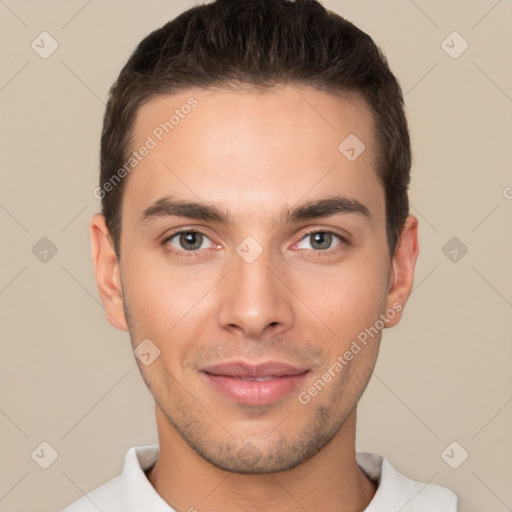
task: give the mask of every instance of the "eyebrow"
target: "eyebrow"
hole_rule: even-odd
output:
[[[144,225],[155,219],[169,217],[179,217],[205,221],[217,222],[226,225],[232,225],[233,221],[229,213],[215,205],[202,202],[174,199],[171,195],[159,199],[143,211],[139,218],[139,224]],[[295,223],[301,221],[319,218],[325,218],[340,214],[355,214],[372,221],[372,216],[368,208],[358,200],[341,195],[335,195],[310,201],[290,209],[284,209],[280,217],[279,223]]]

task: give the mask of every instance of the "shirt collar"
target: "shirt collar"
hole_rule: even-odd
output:
[[[425,510],[432,510],[431,507],[448,512],[457,512],[457,496],[451,491],[438,485],[414,481],[401,474],[390,464],[388,460],[376,454],[365,452],[356,452],[356,459],[361,469],[377,486],[377,490],[372,500],[364,512],[379,512],[393,510],[400,510],[406,512]],[[156,462],[159,452],[159,444],[131,447],[125,457],[123,472],[120,476],[122,484],[122,495],[127,498],[123,504],[125,512],[137,512],[141,510],[150,510],[154,512],[171,512],[175,511],[161,497],[155,490],[145,474]]]

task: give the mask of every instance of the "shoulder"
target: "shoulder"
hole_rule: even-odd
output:
[[[358,452],[357,461],[362,470],[377,484],[377,490],[371,502],[364,512],[379,512],[397,509],[403,512],[458,512],[458,496],[451,490],[441,485],[418,481],[409,478],[395,469],[388,460],[375,454]]]
[[[130,512],[142,510],[146,507],[151,510],[158,511],[164,510],[166,512],[172,510],[158,495],[145,475],[145,471],[153,465],[159,453],[158,445],[147,445],[130,448],[126,454],[122,473],[100,486],[88,492],[59,512],[99,512]]]
[[[104,511],[115,510],[120,512],[123,510],[122,505],[119,500],[122,495],[122,484],[120,476],[118,476],[96,488],[90,491],[60,511],[63,512],[98,512],[98,510],[106,510]]]

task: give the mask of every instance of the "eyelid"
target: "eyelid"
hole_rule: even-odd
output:
[[[334,253],[347,247],[350,243],[350,237],[339,233],[336,229],[332,228],[320,227],[315,227],[317,228],[312,228],[302,233],[298,241],[293,244],[293,246],[297,245],[309,236],[313,234],[320,233],[327,233],[333,235],[339,239],[339,244],[338,244],[331,248],[323,250],[305,249],[298,249],[300,250],[314,253],[315,255],[328,254],[332,255]]]
[[[301,235],[300,240],[309,235],[316,233],[329,233],[333,234],[337,236],[348,243],[350,240],[349,234],[344,231],[334,227],[315,227],[311,228],[307,228]]]
[[[332,248],[323,250],[303,249],[299,249],[302,251],[312,252],[319,255],[326,254],[331,254],[343,249],[351,243],[350,236],[339,233],[337,229],[333,227],[318,227],[308,228],[300,234],[300,238],[292,244],[295,245],[303,240],[310,235],[317,233],[328,233],[336,236],[340,239],[340,243]],[[168,243],[171,239],[180,234],[194,232],[199,233],[206,237],[215,245],[219,245],[211,239],[207,232],[202,227],[182,226],[163,235],[161,243],[165,248],[168,251],[179,256],[188,257],[193,257],[207,249],[200,249],[192,251],[187,251],[183,249],[179,249],[169,246]]]
[[[182,227],[172,230],[164,235],[159,243],[164,249],[168,253],[178,258],[191,259],[198,257],[205,249],[201,249],[190,251],[176,248],[170,245],[170,240],[184,233],[199,233],[209,239],[212,245],[217,245],[203,229],[196,227],[191,227]]]
[[[161,238],[162,244],[175,236],[179,234],[186,233],[195,232],[200,233],[207,237],[211,239],[210,235],[203,228],[187,226],[183,226],[178,228],[172,229],[166,232]]]

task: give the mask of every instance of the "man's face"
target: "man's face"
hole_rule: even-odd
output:
[[[377,152],[372,116],[361,99],[348,100],[308,88],[285,87],[261,94],[247,91],[197,89],[153,99],[139,110],[134,129],[133,149],[139,149],[151,137],[156,144],[129,175],[123,199],[120,273],[124,310],[134,349],[147,338],[161,353],[149,366],[138,363],[143,377],[167,421],[195,451],[216,466],[235,472],[272,472],[291,468],[314,455],[334,437],[357,404],[376,362],[382,325],[378,318],[393,308],[391,293],[393,270],[387,255],[384,189],[376,173]],[[195,217],[198,208],[188,210],[189,217],[162,215],[162,208],[149,208],[163,198],[215,207],[229,219]],[[335,197],[342,198],[335,209],[286,219],[285,214],[302,206]],[[167,133],[154,130],[193,96],[198,104]],[[338,147],[352,133],[349,147]],[[352,348],[353,357],[343,355]]]

